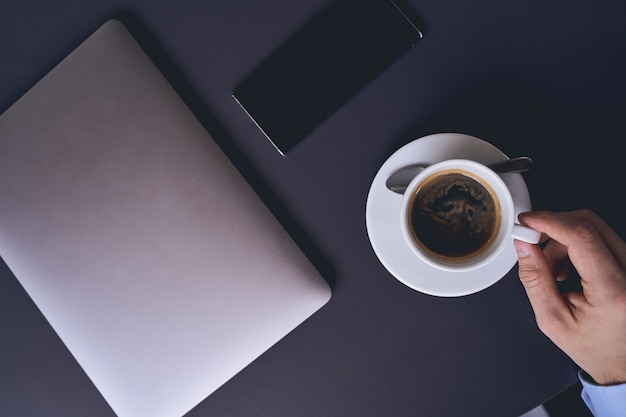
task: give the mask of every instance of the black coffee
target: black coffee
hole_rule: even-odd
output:
[[[488,244],[498,231],[500,218],[499,205],[487,188],[476,180],[458,171],[446,171],[434,175],[425,181],[417,191],[409,210],[410,221],[415,240],[423,247],[436,256],[453,261],[463,261],[479,254],[488,248]]]

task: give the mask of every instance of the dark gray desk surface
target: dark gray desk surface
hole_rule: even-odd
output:
[[[448,1],[427,0],[406,2],[424,21],[425,37],[419,44],[318,129],[284,159],[278,155],[230,97],[232,86],[283,40],[325,4],[327,0],[194,1],[107,0],[0,1],[0,112],[7,108],[106,19],[120,16],[202,121],[206,123],[263,198],[321,268],[333,286],[333,298],[322,310],[190,412],[189,416],[321,417],[370,416],[518,416],[574,383],[576,367],[539,332],[514,269],[496,285],[471,297],[441,299],[423,295],[401,285],[382,267],[371,248],[365,227],[364,210],[369,184],[385,159],[396,149],[415,138],[434,132],[460,132],[482,137],[510,155],[532,155],[537,167],[525,176],[535,208],[565,210],[590,206],[626,237],[622,201],[623,158],[619,152],[626,137],[626,2],[614,0]],[[113,414],[5,265],[0,265],[0,416],[109,416]]]

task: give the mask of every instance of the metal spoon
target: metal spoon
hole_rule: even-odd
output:
[[[428,164],[418,164],[404,167],[389,177],[386,182],[387,189],[400,194],[403,194],[410,182],[416,176],[428,166]],[[532,159],[528,157],[516,157],[518,158],[509,159],[489,164],[486,165],[497,173],[519,173],[527,171],[532,167]]]

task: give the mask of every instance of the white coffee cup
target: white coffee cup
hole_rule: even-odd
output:
[[[541,233],[517,223],[513,200],[509,189],[500,176],[485,165],[474,161],[459,159],[441,161],[429,166],[413,179],[404,193],[400,212],[401,229],[407,244],[422,261],[437,269],[454,272],[464,272],[479,268],[495,260],[513,238],[535,244],[540,241]]]

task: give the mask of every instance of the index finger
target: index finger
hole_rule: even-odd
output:
[[[585,293],[587,298],[602,297],[613,294],[616,285],[622,288],[626,287],[626,281],[621,263],[624,262],[619,254],[623,254],[626,249],[623,242],[605,223],[589,210],[583,210],[567,213],[557,213],[546,211],[527,213],[519,217],[520,221],[532,228],[546,234],[567,248],[567,252],[572,263],[580,275]]]

